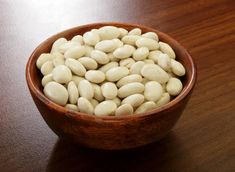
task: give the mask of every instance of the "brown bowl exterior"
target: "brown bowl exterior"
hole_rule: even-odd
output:
[[[39,45],[35,50],[30,57],[26,67],[26,79],[30,92],[35,103],[42,116],[50,128],[61,138],[67,138],[87,147],[101,149],[112,150],[127,149],[142,146],[151,143],[160,139],[170,131],[179,118],[188,100],[196,81],[196,69],[192,59],[188,52],[178,42],[167,35],[157,30],[143,26],[134,24],[116,23],[97,23],[77,27],[62,32],[51,37]],[[144,113],[135,115],[119,117],[112,116],[98,117],[93,115],[89,115],[78,112],[74,112],[56,104],[51,101],[43,95],[41,83],[42,76],[36,66],[36,61],[41,53],[49,52],[54,41],[60,37],[64,37],[70,40],[74,35],[81,34],[95,28],[99,28],[106,25],[111,25],[125,28],[125,29],[130,30],[137,27],[142,29],[143,32],[156,32],[159,36],[160,40],[167,43],[172,46],[176,53],[178,59],[185,67],[187,72],[183,79],[184,88],[180,95],[169,103],[157,109]]]

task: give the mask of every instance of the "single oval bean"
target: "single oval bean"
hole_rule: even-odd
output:
[[[136,35],[140,36],[142,32],[141,29],[137,28],[132,29],[131,31],[129,31],[128,35]]]
[[[47,83],[44,88],[43,91],[46,96],[47,97],[54,102],[60,105],[64,105],[63,106],[67,103],[68,97],[68,93],[65,87],[62,85],[56,82],[52,81],[52,82]]]
[[[163,69],[166,71],[168,71],[169,70],[171,65],[171,61],[170,57],[166,54],[161,54],[158,56],[158,60],[156,61],[158,61],[158,65]]]
[[[71,81],[72,77],[72,74],[70,70],[67,66],[63,65],[58,65],[60,66],[55,67],[52,72],[53,80],[59,83],[69,83],[67,82]]]
[[[122,38],[122,42],[125,44],[128,44],[134,46],[136,45],[136,41],[141,38],[140,36],[136,35],[127,35]]]
[[[144,90],[144,85],[142,83],[136,82],[132,82],[134,83],[130,83],[125,85],[120,88],[119,88],[118,92],[118,96],[121,98],[124,98],[133,94],[142,93]]]
[[[117,27],[113,26],[103,26],[105,27],[101,27],[98,31],[99,35],[102,41],[103,40],[110,40],[116,38],[118,38],[120,34],[120,31]]]
[[[104,101],[100,103],[95,107],[95,112],[94,110],[95,115],[99,116],[114,115],[115,112],[117,107],[116,103],[111,100],[107,100],[105,101]]]
[[[116,83],[117,87],[119,87],[119,88],[123,86],[124,85],[129,84],[127,83],[138,82],[142,82],[142,77],[140,75],[136,74],[133,74],[126,76],[121,79]]]
[[[108,63],[99,68],[98,70],[103,71],[101,72],[105,73],[110,69],[118,66],[118,63],[116,62],[111,62],[109,63]]]
[[[75,75],[72,75],[72,81],[74,81],[78,87],[78,85],[82,79],[83,81],[84,79],[85,78],[81,77]]]
[[[80,44],[81,45],[85,44],[84,43],[83,37],[81,35],[78,35],[74,36],[71,40],[72,42],[76,42]]]
[[[163,89],[161,85],[162,84],[157,83],[159,82],[154,81],[150,81],[146,83],[145,86],[144,95],[146,100],[151,101],[158,101],[161,97],[163,93]]]
[[[85,34],[84,32],[83,39],[86,44],[94,46],[95,45],[100,41],[100,38],[98,34],[94,32],[86,32]]]
[[[138,61],[146,59],[149,54],[149,49],[145,47],[141,47],[137,49],[133,54],[133,58]]]
[[[79,111],[77,105],[71,104],[66,104],[65,107],[67,109],[75,111]]]
[[[120,32],[119,38],[121,39],[122,38],[129,33],[128,32],[126,29],[122,28],[118,28]]]
[[[117,48],[119,47],[119,42],[112,40],[104,40],[99,42],[95,45],[95,49],[102,51],[107,53],[112,52]]]
[[[54,67],[53,62],[52,61],[48,61],[44,63],[41,68],[41,72],[44,76],[49,74],[53,71]]]
[[[65,64],[73,73],[79,76],[84,76],[86,72],[86,70],[84,66],[77,60],[71,58],[67,58],[69,59],[66,59]]]
[[[55,67],[60,65],[64,65],[65,64],[64,57],[61,53],[57,52],[56,52],[54,53],[53,54],[54,58],[52,62],[53,62],[53,64]]]
[[[94,96],[94,91],[93,87],[90,82],[84,79],[85,80],[82,80],[79,82],[78,89],[79,92],[81,97],[87,98],[89,100],[93,98]]]
[[[158,42],[159,40],[158,35],[154,32],[147,32],[143,34],[142,33],[142,37],[143,37],[147,38],[152,39]]]
[[[52,46],[51,53],[58,52],[59,51],[59,47],[67,42],[68,41],[64,38],[60,38],[58,39],[54,42]]]
[[[67,88],[69,97],[69,102],[72,104],[76,104],[77,102],[78,96],[79,98],[79,93],[76,85],[74,81],[70,81]]]
[[[164,53],[168,54],[169,57],[175,59],[176,57],[174,50],[173,50],[169,44],[163,42],[159,42],[160,50]]]
[[[161,51],[157,50],[153,51],[152,50],[149,54],[148,59],[149,59],[153,60],[157,65],[158,62],[158,58],[160,54],[163,54]]]
[[[86,72],[85,77],[86,79],[94,83],[100,83],[104,81],[105,79],[105,74],[102,72],[98,70],[88,70],[90,71]]]
[[[109,61],[109,57],[104,52],[97,50],[93,50],[91,53],[91,58],[93,58],[97,63],[102,64],[107,64]]]
[[[111,100],[116,103],[117,107],[120,106],[121,102],[121,100],[117,97],[116,97],[113,99]],[[107,100],[108,100],[108,99],[107,98]]]
[[[99,101],[103,101],[104,99],[104,97],[102,93],[101,88],[100,86],[96,84],[92,84],[94,91],[94,98]]]
[[[152,39],[141,37],[143,38],[139,38],[136,42],[136,46],[139,47],[146,47],[150,50],[155,50],[159,48],[159,46],[158,42]]]
[[[114,83],[110,82],[105,82],[107,83],[102,84],[101,88],[102,94],[105,98],[110,99],[114,99],[117,95],[117,90],[118,92],[116,85]]]
[[[109,69],[106,73],[106,78],[108,81],[112,81],[113,82],[117,81],[122,78],[128,75],[129,73],[129,72],[128,68],[124,67],[116,67]]]
[[[83,46],[75,46],[70,48],[64,53],[64,57],[66,58],[70,58],[77,59],[85,55],[86,51],[85,47]]]
[[[135,50],[135,48],[133,46],[129,45],[125,45],[122,47],[120,47],[116,49],[113,53],[114,56],[119,59],[124,59],[129,57],[132,56],[132,55]]]
[[[140,106],[144,101],[144,96],[141,94],[135,94],[131,95],[122,100],[121,104],[129,104],[134,108]]]
[[[130,70],[130,74],[141,74],[141,70],[144,66],[146,64],[142,61],[139,61],[135,63],[131,66]]]
[[[128,104],[124,104],[120,106],[116,109],[115,115],[118,116],[124,116],[133,114],[133,110],[134,111],[132,106]]]
[[[163,106],[164,105],[168,103],[169,101],[170,103],[170,97],[169,93],[165,92],[166,93],[163,93],[161,97],[156,103],[157,107]]]
[[[162,68],[157,65],[153,64],[145,64],[143,68],[141,70],[141,75],[150,80],[156,81],[160,83],[165,83],[169,80],[169,76],[168,75]]]
[[[79,111],[85,113],[89,114],[93,114],[94,109],[92,104],[91,104],[89,100],[84,97],[80,97],[77,102],[78,107]]]
[[[146,102],[141,105],[136,109],[135,114],[143,113],[154,109],[155,107],[156,109],[156,105],[153,101],[149,101],[147,102]]]
[[[183,86],[181,82],[178,78],[170,78],[166,86],[167,91],[170,95],[175,96],[177,96],[182,90]]]
[[[179,62],[173,59],[171,59],[171,64],[172,72],[178,76],[182,76],[185,75],[185,69],[183,65]]]
[[[36,65],[38,69],[41,69],[42,66],[45,62],[53,60],[54,56],[52,54],[46,53],[42,53],[39,57],[36,62]]]
[[[48,82],[49,82],[53,81],[53,77],[51,72],[50,74],[44,76],[42,79],[41,83],[44,88],[45,86]]]
[[[93,59],[89,57],[82,57],[77,60],[88,70],[93,70],[97,68],[98,66],[97,62]]]

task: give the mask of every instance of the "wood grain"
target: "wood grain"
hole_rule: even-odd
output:
[[[0,0],[0,9],[1,13],[0,22],[0,53],[0,82],[1,86],[0,95],[0,171],[112,171],[224,171],[229,172],[235,170],[235,74],[235,55],[235,2],[231,0],[199,0],[193,1],[179,0],[153,1],[155,0],[144,1],[136,0],[134,4],[132,0],[108,1],[78,1],[72,0],[68,3],[64,0],[54,1],[50,0],[32,1],[22,0],[8,1]],[[27,89],[24,73],[28,56],[39,43],[53,34],[68,28],[83,24],[103,21],[115,21],[137,23],[149,26],[170,34],[186,47],[196,62],[198,70],[198,77],[197,84],[182,117],[171,133],[164,139],[159,142],[137,150],[118,152],[103,152],[78,147],[64,141],[59,141],[55,135],[47,126],[41,117],[34,104]]]

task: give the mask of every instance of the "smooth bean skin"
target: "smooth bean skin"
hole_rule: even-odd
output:
[[[100,83],[104,81],[105,79],[105,74],[102,72],[98,70],[90,70],[86,72],[85,77],[88,81],[95,83]]]
[[[52,81],[52,82],[47,83],[44,88],[43,91],[46,96],[47,97],[54,102],[60,105],[64,105],[63,106],[67,103],[68,97],[68,93],[65,87],[62,85],[56,82]]]
[[[104,40],[100,42],[99,42],[95,45],[95,49],[102,51],[106,53],[112,52],[117,48],[119,47],[119,42],[118,42],[114,40]]]
[[[46,53],[42,53],[39,57],[36,62],[36,65],[38,69],[41,69],[42,66],[45,62],[53,60],[54,56],[52,54]]]
[[[105,26],[101,27],[98,31],[99,35],[102,41],[103,40],[109,40],[113,39],[118,38],[120,34],[121,34],[119,29],[117,27],[113,26]]]
[[[97,63],[102,64],[107,64],[109,62],[109,58],[108,58],[107,54],[104,53],[104,52],[97,50],[93,50],[91,53],[91,58],[93,58]]]
[[[128,75],[129,73],[129,72],[128,68],[124,67],[116,67],[109,69],[106,73],[106,78],[108,81],[112,81],[113,82],[117,81],[122,78]]]
[[[89,100],[84,97],[80,97],[77,102],[77,104],[79,111],[87,114],[93,114],[94,109],[93,106]]]
[[[124,85],[129,84],[127,83],[138,82],[142,82],[142,78],[141,75],[136,74],[133,74],[126,76],[121,79],[116,83],[117,87],[119,87],[119,88],[123,86]]]
[[[118,63],[116,62],[111,62],[109,63],[108,63],[99,68],[99,70],[103,72],[104,73],[105,73],[110,69],[118,66]]]
[[[170,97],[169,93],[165,92],[166,93],[163,93],[161,97],[156,103],[157,107],[163,106],[164,105],[168,103],[169,101],[170,103]]]
[[[168,71],[170,69],[171,65],[171,61],[170,57],[166,54],[160,54],[157,59],[157,62],[160,67],[166,71]]]
[[[95,112],[94,110],[95,115],[99,116],[114,115],[117,108],[117,107],[116,103],[111,100],[107,100],[105,101],[104,101],[100,103],[95,107]]]
[[[138,61],[146,59],[149,54],[149,49],[145,47],[141,47],[137,49],[133,54],[133,58]]]
[[[67,82],[71,81],[72,78],[72,74],[70,70],[67,66],[63,65],[58,65],[60,66],[55,67],[52,72],[52,74],[53,80],[59,83],[69,83]]]
[[[137,74],[141,75],[141,71],[145,64],[143,61],[139,61],[135,63],[131,66],[130,70],[130,74]]]
[[[77,60],[71,58],[67,58],[69,59],[66,59],[65,64],[72,72],[79,76],[84,76],[86,72],[86,68]]]
[[[161,97],[163,93],[163,89],[161,85],[162,84],[157,83],[159,82],[154,81],[150,81],[146,83],[145,86],[144,95],[146,100],[151,101],[158,101]]]
[[[118,116],[125,116],[133,114],[133,110],[134,111],[132,106],[128,104],[124,104],[120,106],[116,109],[115,115]]]
[[[64,53],[64,57],[67,59],[68,58],[72,58],[77,59],[85,55],[86,51],[85,47],[83,46],[75,46],[70,48]]]
[[[53,71],[54,67],[53,62],[52,61],[48,61],[44,63],[41,68],[41,72],[44,76],[49,74]]]
[[[144,85],[142,83],[136,82],[132,82],[134,83],[130,83],[125,85],[120,88],[119,88],[118,92],[118,96],[121,98],[124,98],[129,96],[133,94],[142,93],[144,90]]]
[[[100,40],[99,34],[98,34],[94,32],[87,32],[83,35],[83,39],[86,44],[91,45],[93,46],[97,44]]]
[[[53,81],[53,77],[51,72],[50,74],[44,76],[42,79],[41,83],[44,88],[45,86],[48,82],[49,82]]]
[[[117,92],[118,92],[117,88],[115,84],[111,82],[108,82],[104,83],[101,87],[102,94],[105,98],[109,99],[113,99],[117,96]]]
[[[177,78],[170,78],[166,86],[166,89],[169,94],[173,96],[175,96],[179,95],[182,90],[183,86],[182,82]]]
[[[139,47],[146,47],[150,50],[156,50],[160,47],[159,46],[158,42],[152,39],[141,37],[143,38],[139,38],[136,42],[136,46]]]
[[[69,102],[72,104],[76,104],[77,102],[78,96],[79,98],[79,93],[76,85],[74,81],[70,81],[68,84],[67,89],[69,97]]]
[[[135,114],[143,113],[154,109],[158,106],[155,105],[157,104],[152,101],[147,101],[149,102],[146,102],[141,105],[135,110]]]
[[[147,38],[152,39],[156,41],[159,41],[158,35],[154,32],[147,32],[143,34],[140,36]]]
[[[162,68],[157,65],[153,64],[145,64],[143,68],[142,67],[141,72],[142,76],[150,80],[159,82],[160,83],[165,83],[169,80],[169,76],[168,75]]]
[[[84,43],[83,37],[81,35],[78,35],[74,36],[71,40],[72,42],[76,42],[80,44],[81,45],[85,44]]]
[[[78,105],[70,104],[66,104],[65,107],[67,109],[75,111],[79,111],[78,107],[76,106]]]
[[[144,96],[141,94],[134,94],[132,95],[131,95],[122,100],[121,104],[129,104],[134,108],[135,108],[141,105],[144,101]]]
[[[89,57],[82,57],[77,60],[88,70],[93,70],[97,69],[98,65],[97,62],[93,59]]]
[[[180,76],[184,76],[186,72],[184,66],[179,62],[173,59],[171,59],[171,65],[172,71],[175,75]]]
[[[79,82],[78,89],[79,92],[81,97],[83,97],[89,100],[93,98],[94,96],[94,90],[92,85],[89,81],[84,79],[85,80],[82,80]]]
[[[176,57],[174,50],[171,48],[169,44],[165,43],[160,41],[159,44],[160,50],[164,53],[168,54],[169,57],[173,59],[177,58]]]
[[[136,41],[141,38],[140,36],[136,35],[127,35],[123,37],[122,40],[123,43],[128,44],[134,46],[136,45]]]
[[[127,67],[129,70],[130,68],[135,62],[136,61],[132,59],[134,58],[128,58],[120,60],[119,64],[121,65],[119,66]]]
[[[136,35],[140,36],[142,32],[141,29],[137,28],[132,29],[131,31],[129,31],[128,35]]]
[[[135,48],[133,46],[129,45],[125,45],[122,47],[120,47],[116,49],[113,53],[114,56],[119,59],[124,59],[129,57],[132,56],[133,52],[134,54]]]

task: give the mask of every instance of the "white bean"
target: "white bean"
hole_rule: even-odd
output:
[[[104,97],[102,93],[101,88],[100,86],[96,84],[92,84],[94,91],[94,98],[99,101],[103,101],[104,99]]]
[[[121,79],[116,83],[117,87],[119,87],[119,88],[123,86],[124,85],[129,84],[127,83],[138,82],[142,82],[142,77],[140,75],[136,74],[133,74],[126,76]]]
[[[91,55],[91,52],[95,49],[91,46],[87,45],[84,46],[85,50],[85,55],[83,56],[88,57],[92,56]]]
[[[41,72],[44,76],[50,74],[53,70],[54,66],[52,61],[48,61],[44,63],[41,68]]]
[[[94,110],[95,115],[99,116],[114,115],[115,111],[116,111],[117,107],[116,103],[111,100],[108,100],[104,101],[100,103],[95,107],[95,112]]]
[[[79,111],[77,105],[71,104],[67,104],[66,103],[65,108],[68,109],[75,111]]]
[[[159,46],[158,42],[152,39],[141,37],[143,38],[139,38],[136,42],[136,46],[139,47],[146,47],[150,50],[155,50],[159,48]]]
[[[129,33],[128,32],[126,29],[122,28],[118,28],[120,32],[119,38],[122,38]]]
[[[94,96],[94,91],[93,87],[89,81],[85,80],[81,80],[79,83],[78,87],[78,91],[79,91],[81,97],[87,98],[89,100],[93,98]]]
[[[119,42],[112,40],[104,40],[99,42],[95,45],[95,49],[102,51],[107,53],[112,52],[117,48],[119,47]]]
[[[117,47],[116,48],[122,47],[124,44],[121,40],[116,38],[116,39],[111,40],[114,41]]]
[[[113,54],[116,58],[121,59],[127,58],[131,56],[132,56],[133,52],[134,54],[135,48],[133,46],[129,45],[125,45],[122,47],[120,47],[116,49],[113,53]]]
[[[150,59],[147,59],[143,60],[144,63],[149,64],[154,64],[156,63],[152,60]]]
[[[117,95],[117,90],[118,92],[116,85],[114,83],[110,82],[108,82],[104,83],[101,87],[102,94],[105,98],[110,99],[114,99]]]
[[[160,83],[165,83],[169,80],[169,76],[168,75],[162,68],[157,65],[153,64],[145,64],[143,68],[141,70],[141,75],[150,80],[156,81]]]
[[[59,51],[59,47],[67,42],[68,41],[64,38],[60,38],[58,39],[54,42],[52,46],[51,53],[58,52]]]
[[[87,114],[93,114],[94,109],[92,104],[91,104],[89,100],[83,97],[80,97],[77,102],[78,107],[79,111]]]
[[[104,81],[105,79],[105,75],[102,71],[96,70],[89,70],[87,73],[86,71],[85,78],[91,82],[96,83],[100,83]]]
[[[91,53],[91,59],[92,57],[95,61],[96,60],[97,63],[102,64],[107,64],[109,61],[109,57],[104,52],[97,50],[93,50]]]
[[[116,97],[113,99],[111,100],[116,103],[117,107],[121,105],[121,101],[120,98]],[[108,100],[110,99],[105,99]]]
[[[71,58],[67,58],[69,59],[66,59],[65,64],[73,73],[79,76],[84,76],[86,72],[86,70],[84,66],[77,60]]]
[[[113,54],[114,53],[108,53],[107,55],[110,61],[113,62],[117,62],[121,59],[116,58]]]
[[[120,88],[119,88],[118,92],[118,96],[121,98],[124,98],[133,94],[142,93],[144,90],[144,85],[142,83],[136,82],[132,82],[134,83],[130,83],[125,85]]]
[[[79,43],[70,41],[67,41],[67,42],[59,46],[57,53],[58,52],[59,52],[63,54],[68,50],[73,48],[76,47],[80,47],[81,45]]]
[[[72,81],[74,81],[78,87],[78,85],[82,79],[83,81],[84,79],[85,78],[81,77],[75,75],[72,75]]]
[[[128,35],[136,35],[140,36],[142,32],[141,29],[137,28],[132,29],[131,31],[129,31]]]
[[[182,90],[183,86],[181,82],[178,78],[170,78],[166,86],[167,91],[170,95],[175,96],[177,96]]]
[[[156,41],[159,41],[158,35],[154,32],[147,32],[143,34],[140,36],[147,38],[152,39]]]
[[[76,104],[77,102],[78,96],[79,98],[79,93],[76,85],[74,81],[70,81],[67,88],[69,97],[69,102],[72,104]]]
[[[94,32],[86,32],[85,34],[84,32],[83,39],[86,44],[94,46],[95,45],[100,41],[100,38],[98,34]]]
[[[148,59],[149,59],[153,60],[157,65],[158,62],[158,58],[160,54],[163,54],[161,51],[157,50],[153,51],[152,50],[149,54]]]
[[[49,74],[44,76],[42,79],[41,83],[44,88],[45,86],[48,82],[54,81],[53,80],[52,73]]]
[[[116,62],[111,62],[109,63],[108,63],[99,68],[98,70],[103,71],[101,72],[105,73],[110,69],[118,66],[118,63]]]
[[[81,45],[85,44],[84,43],[83,37],[81,35],[78,35],[74,36],[71,40],[72,42],[76,42],[80,44]]]
[[[116,109],[115,115],[118,116],[124,116],[133,114],[133,107],[131,105],[127,104],[124,104],[120,106]]]
[[[119,66],[127,67],[129,69],[135,62],[136,61],[132,59],[134,58],[128,58],[120,60],[119,64],[121,65]]]
[[[166,93],[163,93],[161,97],[156,103],[157,107],[163,106],[164,105],[168,103],[169,101],[170,103],[170,97],[169,93],[165,92]]]
[[[99,35],[102,41],[103,40],[110,40],[116,38],[118,38],[120,34],[120,31],[117,27],[113,26],[103,26],[105,27],[101,27],[98,31]]]
[[[144,96],[141,94],[135,94],[131,95],[122,100],[121,104],[129,104],[134,108],[140,106],[144,101]]]
[[[158,56],[158,60],[156,61],[158,61],[158,65],[163,69],[166,71],[168,71],[169,70],[171,65],[171,61],[170,57],[166,54],[161,54]]]
[[[42,66],[45,62],[53,60],[54,56],[51,54],[46,53],[42,53],[39,57],[36,62],[36,65],[38,69],[41,69]]]
[[[136,41],[141,38],[140,36],[136,35],[127,35],[122,38],[122,42],[125,44],[128,44],[134,46],[136,45]]]
[[[131,66],[130,70],[130,74],[141,74],[141,71],[145,64],[143,61],[139,61],[135,63]]]
[[[149,54],[149,49],[145,47],[141,47],[137,49],[133,54],[133,58],[138,61],[141,60],[142,60],[146,59]]]
[[[58,65],[60,66],[55,67],[52,72],[53,80],[59,83],[69,83],[67,82],[71,81],[72,77],[72,74],[70,70],[67,66],[63,65]]]
[[[65,87],[62,85],[56,82],[52,81],[52,82],[47,83],[44,88],[43,91],[46,96],[47,97],[54,102],[60,105],[64,105],[63,106],[67,103],[68,97],[68,93]]]
[[[159,82],[154,81],[150,81],[146,83],[145,86],[144,95],[146,100],[151,101],[158,101],[161,97],[163,93],[163,89],[161,85],[162,84],[157,83]]]
[[[88,70],[93,70],[97,68],[98,66],[97,62],[93,59],[89,57],[82,57],[77,60]]]
[[[64,53],[64,57],[67,58],[72,58],[77,59],[85,55],[86,51],[85,47],[83,46],[75,46],[70,48]]]
[[[94,108],[100,103],[95,99],[91,99],[90,101]]]
[[[173,59],[171,59],[171,65],[172,71],[175,75],[180,76],[181,76],[185,75],[186,71],[185,73],[185,69],[183,65],[179,62]]]
[[[163,42],[159,42],[160,50],[164,53],[168,54],[169,57],[175,59],[176,57],[174,50],[173,50],[169,44]]]
[[[106,73],[106,78],[108,81],[112,81],[113,82],[117,81],[122,78],[128,75],[129,73],[129,72],[128,68],[124,67],[116,67],[109,69]]]
[[[146,102],[141,105],[136,109],[135,114],[143,113],[154,109],[156,108],[156,104],[152,101],[147,101],[149,102]]]
[[[64,62],[64,57],[61,53],[57,52],[53,53],[54,58],[52,62],[53,62],[53,64],[55,67],[60,65],[64,65],[65,61]]]

